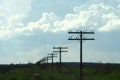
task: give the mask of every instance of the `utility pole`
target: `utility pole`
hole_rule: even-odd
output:
[[[51,57],[48,56],[44,58],[46,61],[46,67],[48,71],[48,60],[51,60],[49,58]]]
[[[58,52],[59,54],[59,65],[60,69],[59,67],[60,71],[59,70],[60,74],[62,72],[61,67],[61,53],[64,52],[68,52],[68,51],[64,49],[68,49],[68,47],[53,47],[53,49],[57,49],[57,51],[52,51],[54,52]]]
[[[42,59],[37,62],[37,64],[41,64],[45,63],[45,58]]]
[[[45,64],[46,60],[47,59],[43,58],[36,63],[41,65],[41,68],[45,68]]]
[[[92,31],[81,31],[83,30],[79,31],[80,30],[74,31],[71,30],[67,33],[70,34],[78,34],[80,36],[78,37],[69,37],[68,40],[78,40],[80,43],[80,80],[83,80],[83,76],[82,67],[82,45],[83,41],[88,40],[96,40],[93,38],[82,37],[86,34],[94,34],[94,32]]]
[[[52,58],[52,63],[51,68],[52,66],[52,73],[53,71],[54,65],[53,58],[58,56],[55,56],[58,54],[51,53],[49,54],[47,54],[51,56],[49,57]]]

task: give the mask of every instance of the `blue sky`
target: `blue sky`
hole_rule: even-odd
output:
[[[116,63],[120,63],[120,36],[119,38],[120,30],[120,0],[58,0],[11,0],[9,1],[5,0],[1,0],[0,3],[0,64],[21,63],[35,62],[46,56],[47,54],[52,52],[53,51],[52,47],[55,46],[66,46],[70,49],[68,49],[68,53],[63,53],[62,61],[69,62],[69,61],[74,62],[79,62],[79,43],[76,41],[69,41],[67,40],[70,35],[68,33],[69,30],[93,30],[95,31],[95,35],[90,36],[91,37],[95,37],[95,41],[85,41],[83,44],[83,61],[86,62],[102,62],[107,63],[105,62]],[[58,61],[58,58],[56,58],[55,61]]]

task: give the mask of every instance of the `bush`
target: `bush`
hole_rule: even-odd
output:
[[[16,78],[12,78],[9,80],[18,80]]]
[[[52,76],[50,76],[48,80],[57,80]]]
[[[44,79],[40,76],[35,76],[35,80],[42,80]]]

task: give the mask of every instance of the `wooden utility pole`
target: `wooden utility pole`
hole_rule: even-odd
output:
[[[58,52],[59,53],[59,66],[60,68],[59,68],[60,70],[59,71],[60,73],[62,73],[62,70],[61,70],[61,65],[63,65],[61,64],[61,54],[62,52],[69,52],[66,50],[65,49],[68,49],[68,47],[53,47],[53,49],[57,49],[57,51],[53,51],[53,52]],[[64,50],[63,50],[64,49]]]
[[[49,58],[51,57],[48,56],[46,58],[45,56],[46,63],[46,67],[48,71],[48,60],[51,60]]]
[[[80,80],[83,80],[83,76],[82,67],[82,44],[84,40],[94,40],[96,39],[92,38],[83,37],[83,35],[88,34],[94,34],[94,32],[92,31],[82,31],[76,30],[78,31],[71,31],[71,30],[67,33],[72,34],[78,34],[80,36],[78,37],[69,37],[68,40],[78,40],[80,43]]]
[[[53,71],[54,65],[53,58],[58,56],[55,56],[58,54],[51,53],[49,54],[47,54],[51,56],[49,57],[52,58],[52,63],[51,68],[52,66],[52,73]]]

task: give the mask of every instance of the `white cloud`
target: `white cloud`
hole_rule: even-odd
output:
[[[12,37],[17,34],[16,31],[17,28],[15,27],[19,27],[24,26],[23,22],[22,22],[25,17],[27,16],[31,9],[31,4],[33,0],[18,0],[20,1],[16,0],[12,0],[8,1],[3,0],[1,1],[0,12],[0,39],[7,39]]]
[[[0,39],[12,38],[10,37],[14,35],[13,34],[12,30],[8,29],[1,29],[0,32]]]
[[[77,28],[78,26],[81,27],[86,25],[89,21],[89,18],[93,17],[98,14],[97,13],[96,11],[87,10],[89,11],[85,10],[87,11],[81,11],[80,13],[66,14],[64,18],[60,19],[62,18],[56,16],[55,13],[51,12],[53,13],[43,13],[42,19],[41,17],[38,21],[34,22],[31,22],[27,24],[29,25],[25,28],[20,28],[23,30],[21,31],[27,30],[33,32],[35,31],[33,30],[42,30],[44,32],[48,32],[46,31],[53,32],[57,32],[66,31],[72,28]],[[89,22],[91,23],[91,24],[96,25],[96,23]]]
[[[5,20],[7,20],[6,23],[9,27],[12,27],[21,26],[22,22],[22,21],[25,17],[25,15],[19,13],[17,14],[13,15],[15,16],[10,16]],[[23,26],[23,25],[22,24],[22,26]]]
[[[103,3],[98,4],[96,5],[97,4],[93,4],[88,8],[91,10],[108,10],[112,7],[108,6],[107,6]]]
[[[30,22],[25,26],[22,20],[26,18],[29,13],[31,9],[31,6],[32,0],[27,0],[24,2],[23,0],[21,1],[11,0],[13,1],[7,2],[5,1],[6,4],[1,6],[1,8],[0,9],[4,12],[2,12],[0,16],[2,16],[0,20],[0,25],[5,27],[3,28],[1,28],[0,31],[5,32],[4,34],[1,33],[0,39],[11,37],[15,35],[23,34],[28,35],[35,34],[37,30],[38,31],[49,32],[54,32],[54,33],[66,31],[73,28],[86,29],[95,29],[95,30],[103,32],[108,31],[115,30],[119,28],[119,20],[120,16],[115,12],[120,12],[120,10],[117,8],[118,4],[117,6],[116,4],[116,8],[112,6],[108,5],[105,4],[101,2],[102,3],[95,3],[97,4],[92,3],[88,5],[87,3],[82,5],[83,6],[75,7],[73,9],[73,13],[69,13],[64,16],[65,17],[57,16],[54,12],[48,13],[44,12],[42,16],[39,20],[35,21],[32,21]],[[4,10],[3,10],[3,6],[6,9]],[[19,6],[22,4],[22,5],[20,8]],[[12,12],[9,14],[7,13]],[[7,29],[7,33],[6,31]],[[16,5],[13,5],[14,4]],[[110,26],[111,25],[113,26]]]
[[[103,31],[101,30],[103,29],[100,30],[99,28],[104,27],[104,26],[109,24],[108,23],[109,20],[118,18],[120,17],[113,12],[111,12],[114,8],[111,6],[103,4],[105,3],[100,3],[98,4],[92,4],[84,9],[84,10],[81,9],[81,5],[80,7],[75,7],[74,9],[74,13],[69,13],[67,14],[63,17],[62,18],[57,16],[54,12],[50,13],[43,13],[42,19],[41,17],[38,21],[34,22],[30,22],[27,27],[27,29],[34,32],[34,30],[42,30],[44,32],[57,32],[66,31],[72,28],[82,28],[95,29],[99,31]],[[109,28],[108,26],[108,29],[109,30],[112,30],[110,29]],[[114,26],[115,25],[111,26],[114,27]],[[104,31],[105,31],[107,30],[103,30]],[[118,26],[117,28],[119,28]],[[115,27],[114,29],[116,29]]]
[[[120,19],[113,19],[108,21],[107,22],[103,27],[102,27],[97,30],[101,31],[111,31],[120,29]]]
[[[105,19],[109,19],[107,20],[113,19],[120,18],[113,13],[109,13],[107,14],[103,14],[102,18]]]
[[[8,1],[2,0],[1,7],[0,9],[2,10],[0,11],[1,13],[5,13],[6,15],[11,16],[17,13],[21,13],[21,12],[25,14],[26,15],[31,9],[31,4],[33,0],[12,0]]]

